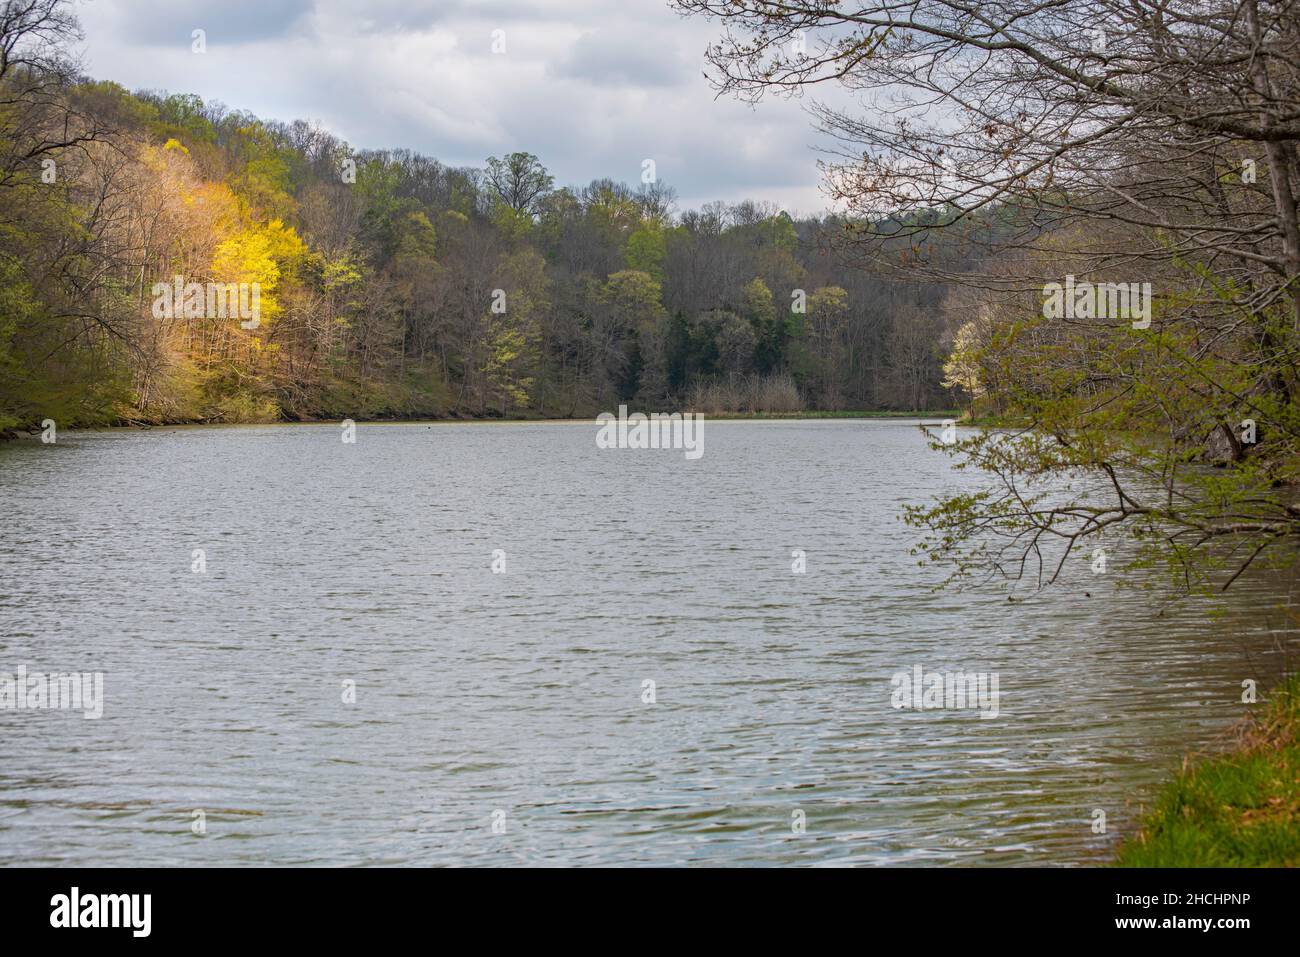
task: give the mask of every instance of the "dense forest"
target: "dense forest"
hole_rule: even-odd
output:
[[[796,219],[766,202],[718,203],[678,212],[673,191],[647,168],[634,187],[608,178],[565,188],[530,153],[505,151],[478,168],[454,168],[408,150],[357,150],[311,122],[270,122],[182,92],[135,91],[85,77],[66,56],[79,28],[60,0],[5,2],[0,21],[0,429],[29,428],[50,417],[62,425],[137,422],[239,422],[322,417],[487,416],[587,416],[626,401],[648,410],[926,409],[952,405],[941,384],[944,328],[936,306],[943,287],[929,282],[883,282],[833,256],[825,237],[844,225],[829,219]],[[257,289],[257,322],[212,307],[206,292],[215,284]]]

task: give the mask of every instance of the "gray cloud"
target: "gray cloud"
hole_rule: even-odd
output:
[[[675,85],[688,81],[699,72],[677,48],[669,43],[655,42],[655,38],[614,33],[610,31],[596,30],[582,35],[550,74],[557,77],[588,80],[598,83],[616,83],[629,86],[652,87]]]
[[[533,22],[564,21],[576,10],[587,5],[573,2],[559,3],[542,0],[426,0],[367,0],[359,3],[354,0],[317,0],[316,5],[321,11],[345,14],[351,18],[358,33],[380,33],[448,27],[474,22],[500,28]]]
[[[233,2],[218,0],[131,0],[131,3],[115,2],[102,4],[111,9],[113,30],[128,41],[148,45],[181,44],[188,48],[193,30],[204,29],[213,41],[244,43],[292,35],[315,6],[313,0],[258,0],[254,2]],[[83,18],[88,9],[83,7]]]
[[[79,7],[85,28],[87,68],[92,75],[130,87],[187,92],[274,120],[313,119],[359,148],[409,147],[454,165],[481,165],[486,157],[522,148],[538,155],[562,184],[582,184],[604,175],[636,184],[643,159],[655,159],[659,178],[675,187],[687,207],[711,200],[768,199],[807,213],[827,205],[819,190],[812,124],[797,102],[776,99],[753,108],[728,98],[717,99],[701,75],[702,53],[718,26],[677,17],[662,0],[550,0],[546,3],[411,0],[328,0],[251,3],[247,22],[215,13],[228,4],[196,0],[99,0]],[[188,31],[199,25],[208,31],[208,54],[191,54]],[[492,53],[493,30],[504,30],[506,53]],[[149,12],[167,9],[167,20],[148,24]],[[159,31],[179,40],[158,43]]]

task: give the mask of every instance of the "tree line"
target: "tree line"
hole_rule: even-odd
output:
[[[701,412],[936,408],[945,406],[942,286],[926,279],[898,281],[868,274],[840,256],[827,238],[847,226],[835,217],[793,217],[770,203],[748,201],[678,211],[675,192],[652,175],[559,187],[536,155],[507,151],[476,168],[453,167],[409,150],[357,150],[314,123],[268,121],[183,92],[135,91],[84,76],[68,52],[81,34],[66,0],[6,0],[0,7],[0,429],[30,428],[48,417],[65,424],[274,421],[325,417],[484,416],[585,417],[625,402],[649,411],[691,408]],[[257,290],[257,321],[211,314],[198,293],[159,309],[159,295],[213,287]]]

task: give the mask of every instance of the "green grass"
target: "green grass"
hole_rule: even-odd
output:
[[[1294,676],[1271,693],[1260,714],[1243,729],[1240,745],[1231,753],[1185,767],[1161,792],[1152,811],[1143,820],[1140,831],[1120,848],[1115,863],[1123,867],[1269,867],[1300,866],[1300,676]]]

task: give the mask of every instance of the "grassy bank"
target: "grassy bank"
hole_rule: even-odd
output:
[[[1166,785],[1136,835],[1121,847],[1115,863],[1120,866],[1149,867],[1237,867],[1300,866],[1300,674],[1283,683],[1269,695],[1259,714],[1242,729],[1240,742],[1232,752],[1188,766]]]

